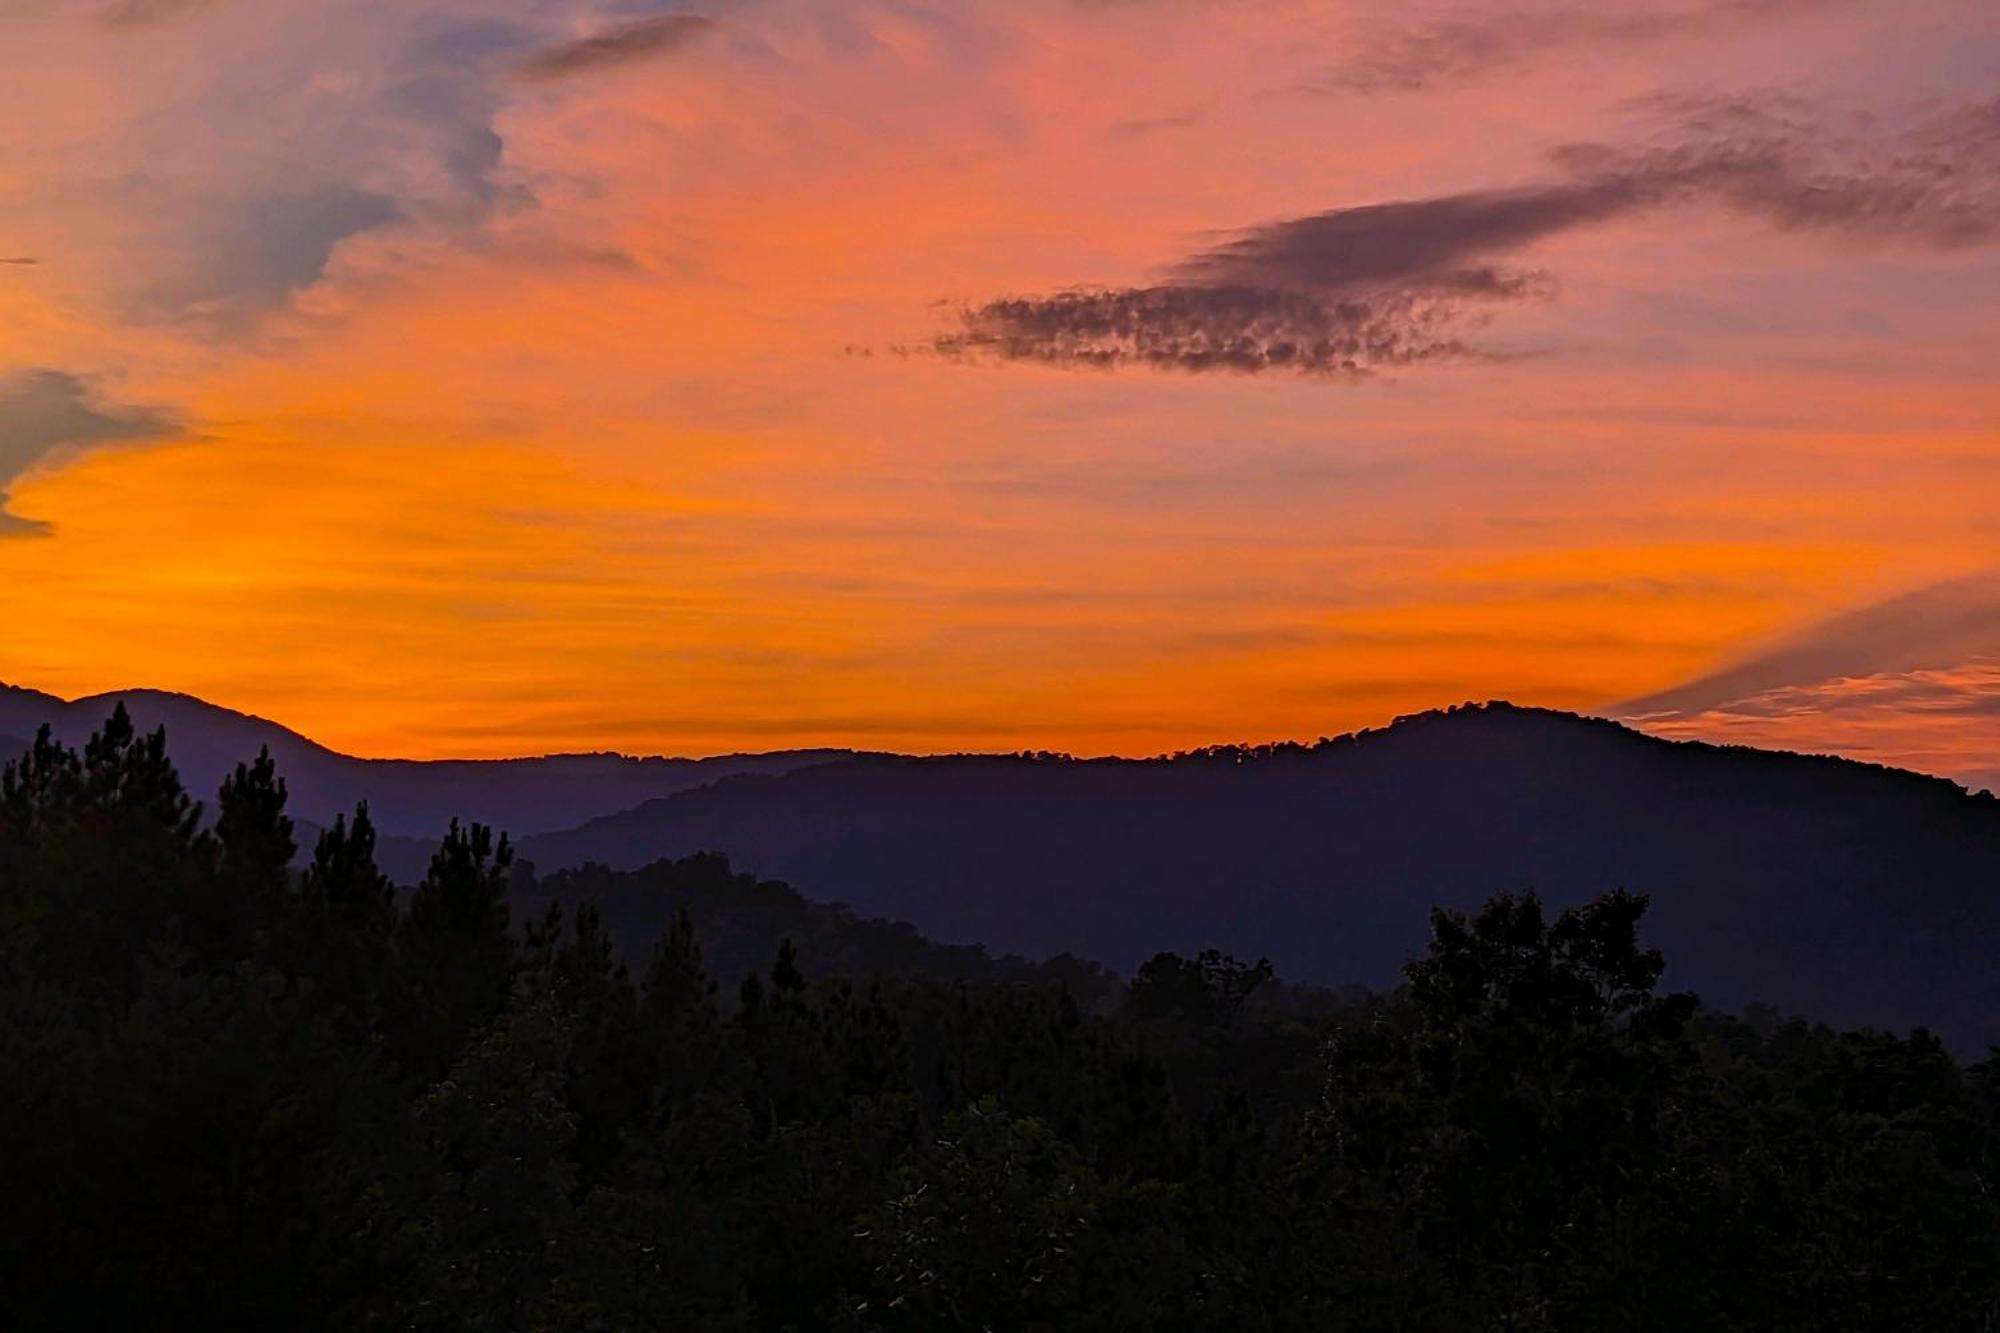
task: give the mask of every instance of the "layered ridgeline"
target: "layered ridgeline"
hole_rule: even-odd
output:
[[[1850,761],[1656,740],[1609,722],[1500,704],[1429,713],[1316,745],[1218,749],[1154,760],[1081,760],[1057,756],[909,757],[812,752],[699,761],[589,757],[432,764],[346,759],[277,726],[173,695],[126,694],[141,725],[167,724],[174,756],[198,794],[212,796],[224,766],[270,745],[303,824],[318,824],[364,797],[376,811],[383,867],[406,885],[422,875],[448,816],[477,819],[516,834],[523,857],[567,901],[616,896],[608,916],[626,951],[646,949],[667,917],[645,881],[550,875],[592,863],[627,870],[710,851],[795,889],[806,901],[848,904],[855,919],[901,919],[928,937],[1037,959],[1075,953],[1127,973],[1157,950],[1218,947],[1243,957],[1269,956],[1282,976],[1301,982],[1388,987],[1423,943],[1426,908],[1474,906],[1496,891],[1535,888],[1553,905],[1576,904],[1615,886],[1651,895],[1651,929],[1673,963],[1666,981],[1731,1010],[1757,1001],[1842,1025],[1930,1026],[1973,1055],[2000,1036],[2000,801],[1937,779]],[[19,691],[0,695],[0,735],[19,735],[56,701]],[[79,742],[111,700],[67,704],[63,724]]]
[[[912,922],[931,935],[1039,957],[1068,949],[1127,971],[1154,950],[1219,946],[1244,957],[1269,956],[1283,977],[1387,986],[1422,945],[1425,908],[1469,908],[1496,891],[1533,888],[1553,904],[1570,905],[1617,886],[1652,897],[1650,929],[1672,963],[1666,981],[1730,1008],[1760,1001],[1843,1025],[1931,1026],[1976,1054],[2000,1033],[2000,802],[1946,781],[1852,761],[1658,740],[1606,721],[1496,703],[1432,713],[1311,746],[1219,749],[1145,762],[1041,757],[860,758],[768,778],[736,778],[523,843],[523,856],[545,870],[594,860],[621,867],[713,848],[816,897]]]
[[[1613,892],[1552,916],[1533,896],[1498,895],[1472,916],[1438,912],[1397,993],[1331,1005],[1272,1004],[1268,963],[1162,954],[1088,1005],[1069,976],[940,947],[699,859],[528,878],[484,826],[450,828],[417,884],[399,893],[378,870],[366,817],[334,823],[299,868],[282,782],[268,756],[235,770],[203,813],[178,781],[160,734],[138,736],[121,709],[80,754],[48,743],[0,769],[0,1286],[10,1329],[706,1329],[753,1333],[967,1330],[1445,1333],[1468,1329],[1750,1330],[1807,1333],[1991,1329],[2000,1318],[2000,1060],[1961,1066],[1936,1041],[1720,1016],[1661,989],[1642,899]],[[643,930],[649,913],[669,923],[629,971],[604,926]]]
[[[174,761],[191,791],[211,797],[234,765],[267,747],[288,782],[293,817],[321,827],[362,800],[369,800],[384,834],[426,840],[418,846],[397,849],[419,874],[430,845],[452,817],[478,821],[519,834],[568,828],[589,819],[737,773],[775,773],[848,755],[845,751],[802,751],[692,759],[590,753],[488,761],[364,759],[337,753],[281,725],[180,694],[147,690],[127,690],[68,701],[38,691],[0,686],[0,739],[0,754],[15,756],[45,723],[64,744],[78,748],[121,702],[142,732],[166,726]]]

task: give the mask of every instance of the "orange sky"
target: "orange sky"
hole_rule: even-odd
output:
[[[1255,0],[745,1],[670,30],[656,6],[523,1],[157,4],[73,3],[10,16],[0,81],[33,116],[0,117],[0,259],[0,319],[0,680],[72,695],[134,684],[190,691],[363,754],[494,755],[582,748],[691,752],[813,744],[1147,752],[1223,740],[1316,736],[1475,696],[1606,711],[1813,634],[1827,618],[2000,566],[2000,15],[1984,0],[1450,6],[1387,17],[1381,6]],[[1661,729],[1846,751],[1973,777],[2000,767],[1999,595],[1965,610],[1987,637],[1900,631],[1887,657],[1813,659],[1816,677],[1764,683],[1752,698],[1686,698]],[[989,302],[1158,287],[1273,288],[1316,309],[1442,307],[1450,343],[1346,373],[1074,363],[1076,331],[999,353]],[[1384,203],[1417,208],[1342,216],[1302,260],[1284,223]],[[1413,236],[1450,252],[1413,270]]]

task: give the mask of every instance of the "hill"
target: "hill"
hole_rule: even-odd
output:
[[[583,903],[592,907],[632,975],[643,976],[653,944],[667,936],[679,913],[686,913],[707,974],[718,982],[727,1003],[744,977],[767,972],[782,943],[793,945],[801,972],[816,979],[925,978],[980,984],[1013,983],[1067,986],[1080,1003],[1096,1009],[1110,1006],[1122,991],[1116,979],[1097,964],[1066,956],[1033,963],[1016,956],[994,957],[977,945],[944,945],[928,940],[907,922],[860,918],[845,904],[809,901],[788,885],[732,870],[725,857],[700,855],[623,872],[592,865],[515,883],[507,894],[514,919],[533,923],[554,905],[569,919]]]
[[[434,841],[452,817],[477,820],[518,834],[558,829],[735,774],[780,772],[848,755],[843,751],[801,751],[698,759],[642,758],[602,753],[481,761],[420,761],[358,758],[338,753],[276,723],[217,706],[186,695],[150,690],[128,690],[67,701],[39,691],[0,686],[0,737],[31,737],[46,722],[64,743],[79,747],[121,701],[143,731],[165,724],[172,756],[190,790],[211,804],[224,775],[267,745],[289,786],[292,814],[311,825],[323,825],[366,798],[383,833]],[[26,740],[0,740],[0,752],[10,759],[26,747]]]
[[[1534,888],[1553,904],[1574,904],[1615,886],[1652,895],[1651,932],[1673,964],[1666,981],[1729,1008],[1760,1001],[1841,1025],[1930,1026],[1971,1052],[2000,1039],[2000,802],[1945,781],[1851,761],[1659,740],[1603,720],[1495,703],[1424,714],[1315,745],[1217,749],[1151,761],[1037,756],[860,757],[772,776],[741,776],[523,842],[523,856],[545,871],[595,861],[622,868],[707,850],[867,915],[908,920],[929,936],[1037,958],[1070,951],[1127,971],[1154,950],[1216,946],[1245,957],[1269,955],[1282,976],[1309,982],[1387,985],[1424,943],[1424,907],[1472,907],[1497,890]]]

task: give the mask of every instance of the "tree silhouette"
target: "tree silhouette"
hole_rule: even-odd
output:
[[[1212,948],[1189,960],[1170,952],[1160,953],[1141,966],[1132,985],[1128,1004],[1131,1015],[1141,1020],[1178,1019],[1202,1026],[1230,1022],[1253,993],[1273,976],[1273,968],[1267,958],[1249,966]]]
[[[337,815],[333,825],[319,833],[312,860],[301,876],[301,894],[308,911],[348,931],[364,934],[382,933],[394,922],[394,890],[387,876],[380,872],[375,859],[376,835],[365,800],[357,805],[351,826],[344,815]]]
[[[222,963],[245,957],[253,940],[276,919],[289,886],[291,864],[296,852],[292,821],[285,813],[287,789],[265,747],[254,762],[238,764],[221,786],[214,832],[218,856],[218,872],[208,886],[212,890],[188,905],[188,934],[198,953]]]
[[[507,997],[513,952],[505,890],[513,853],[504,834],[495,842],[491,830],[479,823],[462,826],[454,819],[424,878],[412,895],[398,938],[399,954],[426,1007],[418,1026],[418,1057],[423,1067],[436,1069],[463,1037],[496,1017]]]
[[[1740,1022],[1659,990],[1665,960],[1644,942],[1646,899],[1618,892],[1552,915],[1533,894],[1500,894],[1474,914],[1434,914],[1430,944],[1397,993],[1334,1003],[1217,950],[1155,956],[1127,986],[1075,958],[1041,966],[937,944],[698,856],[622,873],[598,867],[536,879],[487,828],[453,823],[399,915],[366,805],[323,831],[297,871],[283,783],[266,753],[230,773],[207,828],[156,734],[139,737],[121,709],[79,754],[47,734],[0,772],[0,1242],[0,1288],[9,1327],[718,1329],[1333,1330],[1589,1329],[1962,1330],[2000,1325],[2000,1059],[1965,1069],[1930,1034],[1840,1033],[1765,1011]]]

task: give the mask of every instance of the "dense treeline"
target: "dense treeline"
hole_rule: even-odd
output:
[[[900,977],[815,975],[812,958],[868,962],[876,946],[787,944],[725,996],[705,966],[699,921],[826,922],[711,861],[655,869],[656,885],[687,900],[639,968],[628,971],[591,897],[635,888],[590,872],[536,885],[484,827],[452,827],[419,885],[400,895],[376,869],[366,809],[326,830],[299,871],[281,781],[266,756],[228,778],[212,819],[181,789],[160,734],[138,736],[121,712],[78,754],[43,738],[0,778],[0,1296],[11,1327],[1089,1330],[1984,1329],[2000,1314],[1992,1064],[1962,1069],[1933,1041],[1719,1017],[1656,989],[1662,959],[1639,942],[1644,900],[1615,893],[1549,920],[1534,897],[1498,897],[1476,916],[1437,915],[1430,949],[1395,996],[1330,1005],[1223,955],[1159,956],[1108,1000],[986,960],[972,985],[917,973],[975,959],[904,940]],[[508,893],[550,909],[513,921]]]

